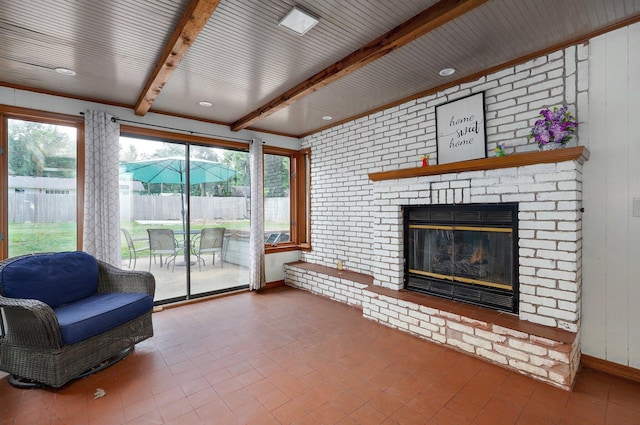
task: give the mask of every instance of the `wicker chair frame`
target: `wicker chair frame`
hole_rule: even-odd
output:
[[[57,319],[51,307],[39,300],[10,298],[5,297],[0,287],[0,369],[15,376],[56,388],[61,386],[116,355],[153,335],[152,317],[150,312],[101,334],[67,346],[63,343]],[[136,271],[122,270],[98,260],[99,278],[98,292],[103,293],[111,292],[148,293],[153,297],[155,292],[155,280],[152,274],[144,271]],[[23,255],[0,261],[0,274],[5,266],[28,255]]]

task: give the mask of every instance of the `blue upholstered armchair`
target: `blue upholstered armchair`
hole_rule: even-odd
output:
[[[45,253],[15,257],[0,262],[0,364],[0,369],[11,374],[10,382],[17,387],[42,386],[59,387],[73,379],[96,371],[97,366],[103,367],[123,357],[131,351],[135,344],[153,336],[153,330],[151,317],[155,287],[154,276],[147,272],[122,270],[97,260],[88,253],[79,252]]]

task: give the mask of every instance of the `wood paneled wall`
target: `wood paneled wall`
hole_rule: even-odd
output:
[[[640,54],[640,24],[636,24],[611,32],[591,40],[589,46],[589,98],[579,102],[580,142],[588,147],[592,155],[584,167],[583,264],[582,352],[595,357],[640,369],[640,217],[633,216],[633,198],[640,199]]]

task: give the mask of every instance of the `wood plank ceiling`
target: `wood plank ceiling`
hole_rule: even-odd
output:
[[[51,0],[26,0],[19,2],[3,1],[0,10],[0,85],[40,91],[132,108],[140,116],[150,111],[195,118],[230,126],[234,130],[250,128],[299,137],[435,90],[439,90],[504,66],[630,23],[640,21],[640,0],[397,0],[156,0],[152,1],[114,0],[107,2],[62,2]],[[278,21],[296,4],[320,17],[320,23],[302,37],[278,26]],[[52,71],[59,66],[77,71],[76,77],[66,77]],[[449,66],[458,70],[452,77],[440,77],[437,71]],[[199,106],[200,101],[212,102],[211,108]]]

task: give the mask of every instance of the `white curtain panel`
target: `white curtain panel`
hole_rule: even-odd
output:
[[[119,147],[120,125],[115,118],[104,112],[88,110],[85,113],[85,170],[84,205],[83,250],[99,259],[117,267],[121,267],[119,184]]]
[[[258,290],[265,286],[265,259],[264,236],[263,203],[263,159],[262,148],[263,140],[256,138],[251,141],[250,150],[251,202],[250,227],[250,290]]]

